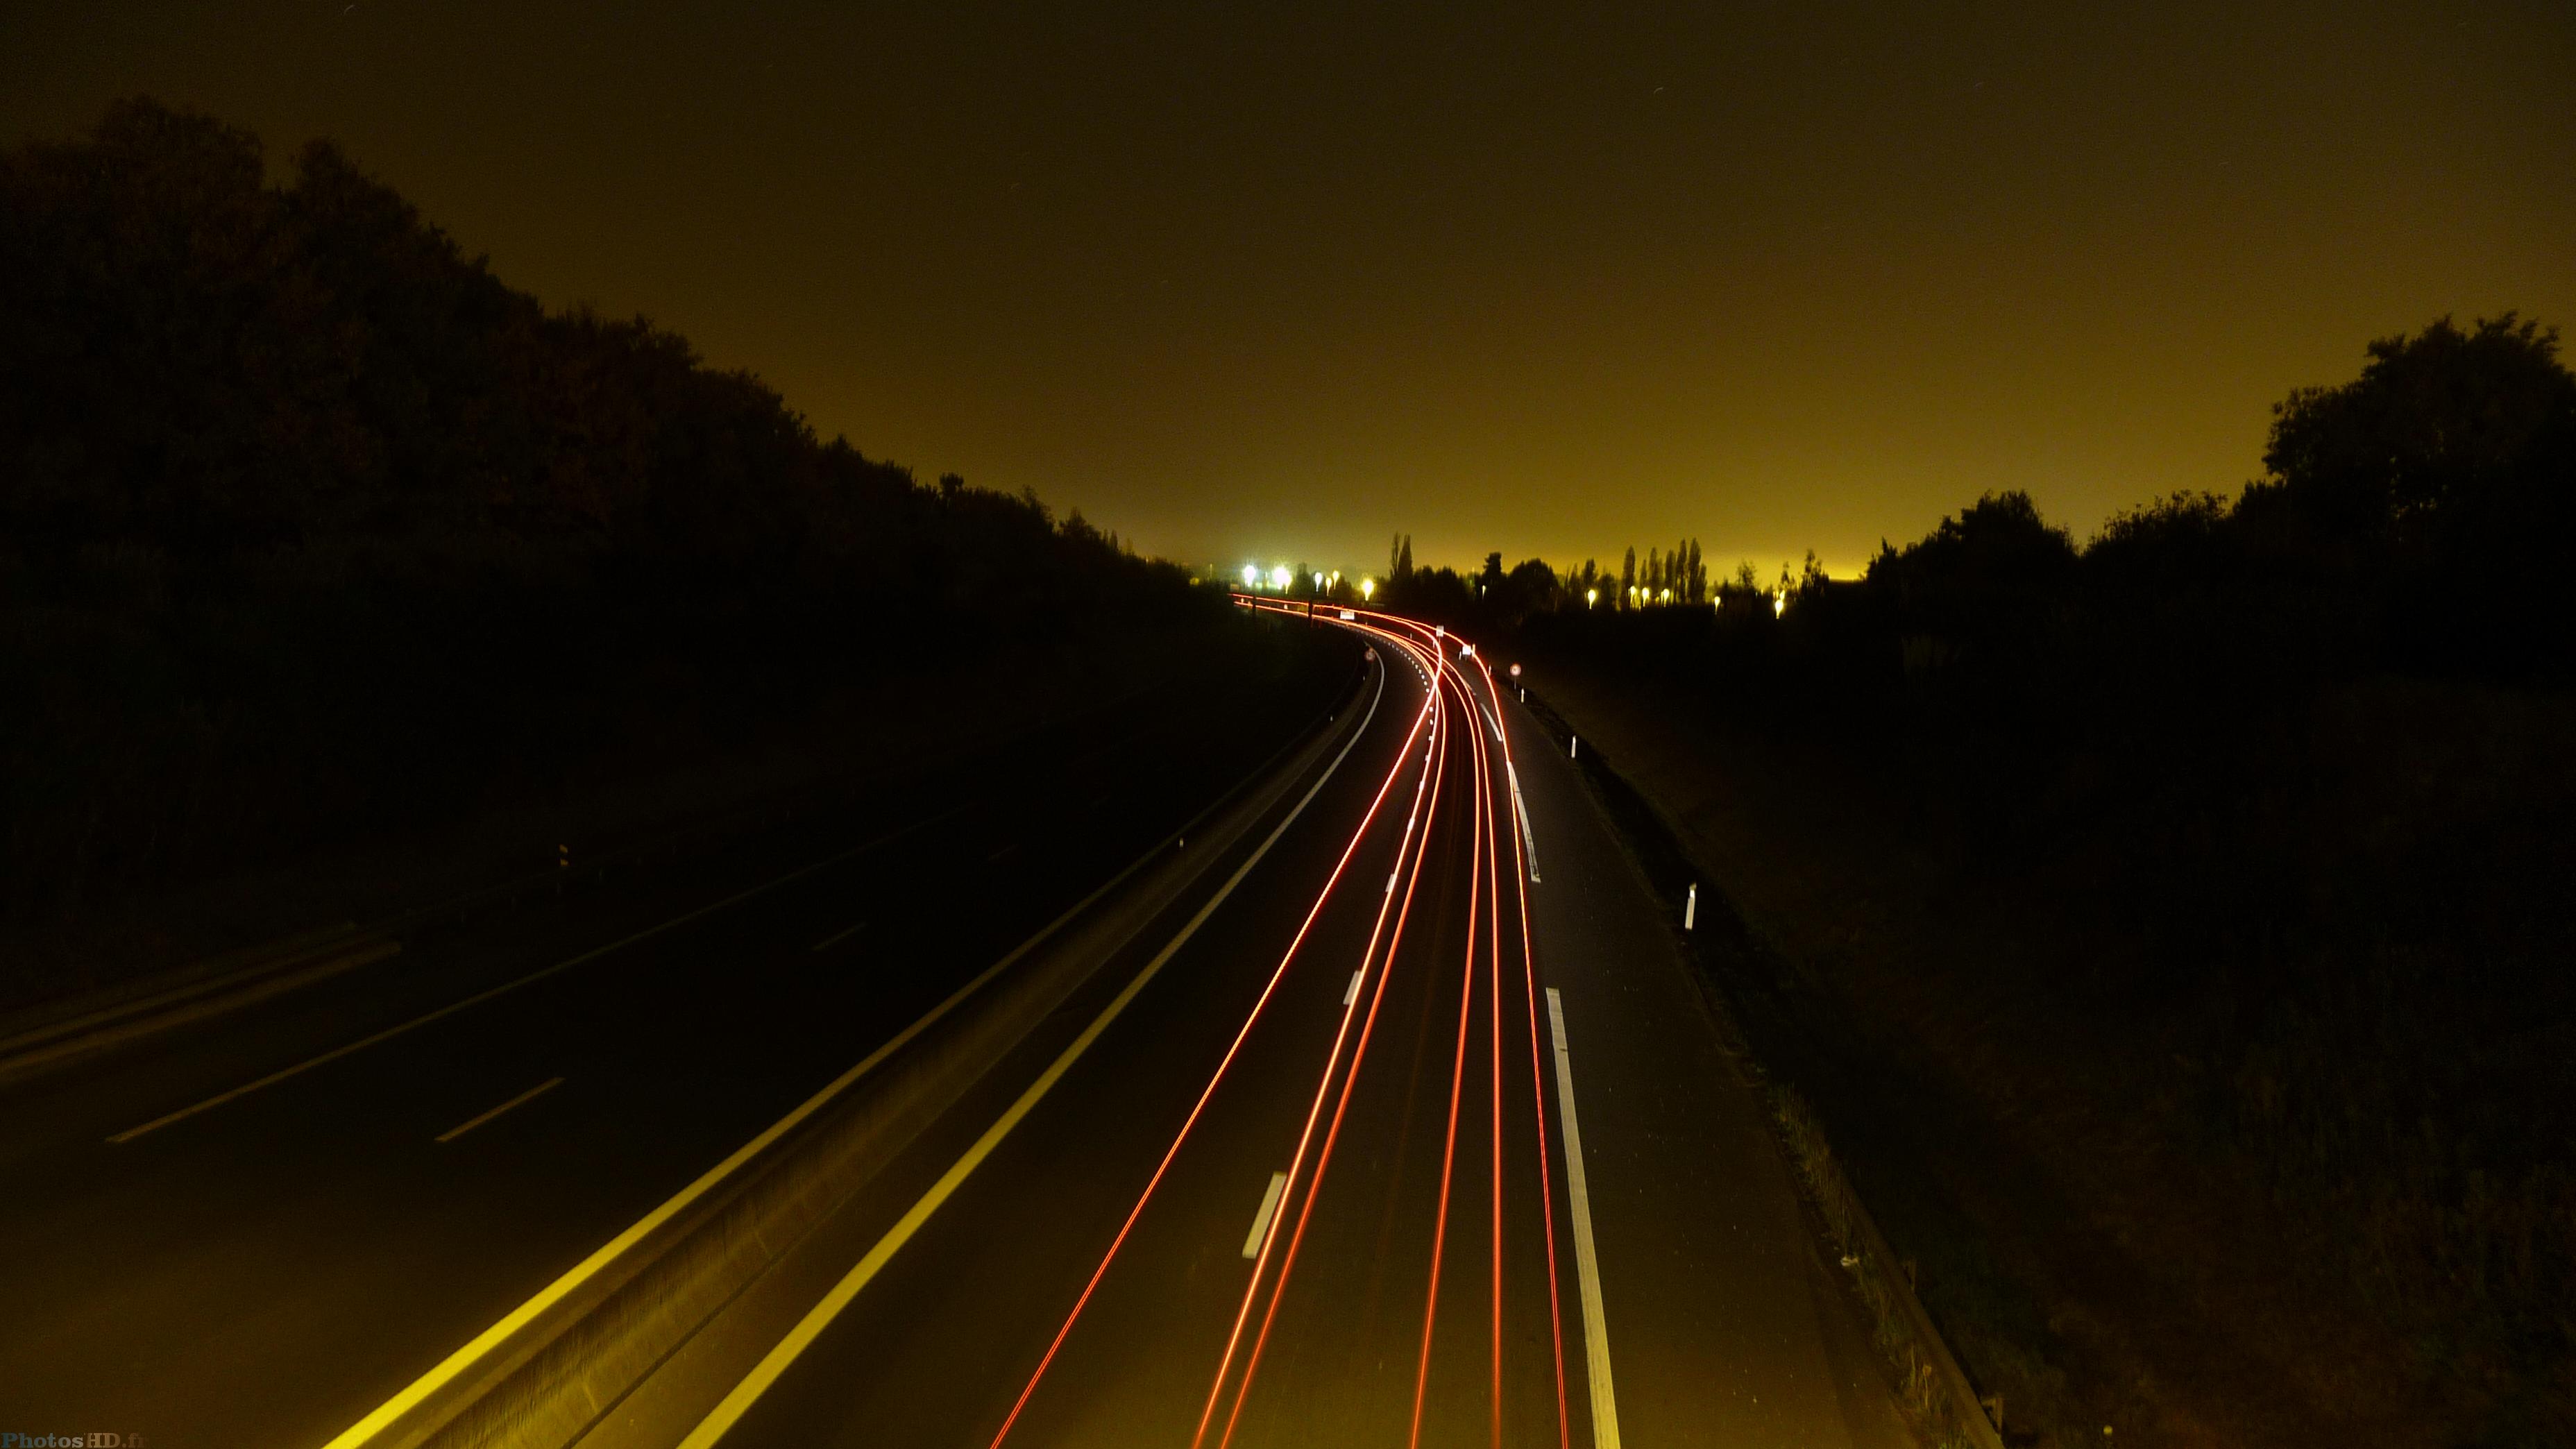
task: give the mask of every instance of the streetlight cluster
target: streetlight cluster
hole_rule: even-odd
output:
[[[1298,576],[1287,564],[1274,565],[1265,571],[1258,563],[1248,562],[1239,570],[1243,588],[1257,591],[1266,589],[1285,593]],[[1310,572],[1314,593],[1319,596],[1342,589],[1344,576],[1340,570]],[[1375,578],[1364,576],[1357,580],[1357,589],[1362,601],[1372,599],[1376,583]]]

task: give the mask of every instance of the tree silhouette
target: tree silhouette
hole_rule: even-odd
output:
[[[0,724],[0,916],[51,916],[135,885],[309,845],[335,832],[433,818],[548,780],[644,736],[730,738],[894,666],[1044,646],[1123,619],[1178,619],[1208,607],[1170,567],[1131,561],[1079,517],[1057,532],[1033,492],[1010,499],[942,474],[935,490],[809,425],[754,376],[705,367],[687,341],[644,320],[550,311],[509,287],[331,144],[308,145],[274,186],[256,137],[211,119],[136,99],[115,104],[87,138],[0,150],[0,669],[13,703]]]
[[[2454,511],[2545,512],[2576,483],[2565,471],[2570,430],[2576,428],[2576,380],[2556,358],[2558,333],[2508,313],[2462,331],[2447,316],[2415,334],[2375,340],[2359,378],[2342,386],[2301,388],[2276,407],[2264,464],[2293,503],[2331,529],[2378,533]]]

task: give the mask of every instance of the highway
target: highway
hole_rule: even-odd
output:
[[[3,1091],[0,1160],[23,1189],[1,1203],[0,1428],[143,1433],[151,1445],[390,1445],[384,1415],[560,1275],[959,992],[1130,858],[1178,860],[1209,804],[1273,761],[1236,834],[1201,843],[1182,884],[858,1189],[580,1428],[583,1445],[1910,1445],[1861,1320],[1803,1222],[1791,1181],[1651,895],[1554,744],[1461,641],[1390,615],[1329,610],[1279,626],[1339,631],[1360,675],[1297,752],[1219,707],[1187,711],[1188,726],[1075,739],[891,788],[860,829],[777,840],[663,880],[407,949],[396,987],[375,973],[298,993],[256,1013]]]

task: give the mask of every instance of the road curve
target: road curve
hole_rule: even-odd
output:
[[[1786,1172],[1655,901],[1556,747],[1462,640],[1397,616],[1244,602],[1282,627],[1344,630],[1371,659],[1348,723],[1196,878],[886,1165],[583,1432],[587,1449],[794,1445],[1810,1445],[1880,1449],[1911,1443],[1846,1292],[1807,1234]],[[909,783],[870,803],[867,832],[774,842],[444,942],[406,943],[403,973],[336,979],[225,1022],[10,1089],[0,1164],[49,1190],[0,1199],[0,1289],[29,1310],[0,1321],[0,1429],[120,1433],[153,1445],[375,1445],[364,1424],[436,1365],[922,1014],[1257,760],[1269,744],[1212,707],[1159,731],[1071,739]]]
[[[1061,1032],[1003,1067],[780,1274],[804,1285],[671,1366],[583,1442],[597,1449],[652,1445],[1575,1445],[1745,1443],[1886,1447],[1911,1443],[1851,1306],[1804,1229],[1790,1182],[1653,902],[1569,769],[1479,659],[1442,631],[1362,610],[1345,619],[1244,602],[1366,637],[1389,685],[1360,744],[1215,909],[1165,927],[1065,1011]]]

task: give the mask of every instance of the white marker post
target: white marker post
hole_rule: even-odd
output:
[[[1579,736],[1570,736],[1569,753],[1569,759],[1579,757]]]
[[[1690,886],[1686,900],[1685,915],[1683,927],[1686,932],[1694,929],[1696,905],[1696,883]]]

